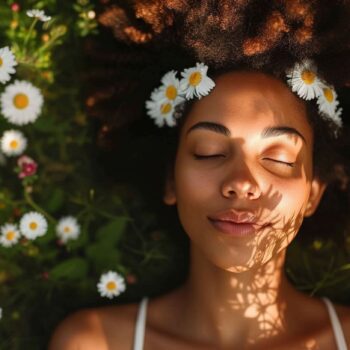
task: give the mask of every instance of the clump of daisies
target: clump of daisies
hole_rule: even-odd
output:
[[[27,16],[34,18],[43,22],[47,22],[47,21],[51,20],[51,16],[46,15],[44,11],[42,10],[35,9],[31,9],[26,12]]]
[[[41,213],[33,211],[25,214],[21,217],[19,227],[20,227],[20,231],[23,236],[30,240],[33,240],[44,235],[47,231],[48,225],[47,221]]]
[[[185,69],[181,74],[182,78],[180,81],[176,76],[177,72],[173,70],[166,73],[161,80],[162,85],[153,90],[150,100],[146,101],[147,114],[154,120],[156,125],[159,127],[166,125],[172,127],[176,125],[175,115],[176,107],[182,103],[195,97],[200,98],[208,94],[215,85],[214,81],[207,76],[208,67],[202,63],[197,63],[195,67]]]
[[[18,125],[24,125],[35,121],[41,112],[43,103],[43,97],[40,90],[27,81],[20,81],[16,80],[13,84],[8,85],[5,89],[0,98],[1,106],[1,111],[4,116],[10,123]]]
[[[8,130],[3,133],[3,134],[0,140],[0,148],[2,153],[8,157],[21,155],[23,153],[27,146],[27,139],[21,131],[17,130]]]
[[[6,46],[7,47],[0,48],[0,82],[3,84],[9,81],[11,78],[10,74],[14,74],[15,73],[15,69],[14,68],[17,64],[16,58],[15,57],[11,50]]]
[[[125,291],[126,287],[124,278],[119,274],[116,272],[112,271],[108,271],[107,273],[101,275],[99,282],[97,285],[97,288],[99,292],[102,297],[106,297],[110,299],[117,296],[123,292]]]
[[[2,226],[1,225],[0,231],[1,235],[0,236],[0,244],[4,247],[10,247],[16,244],[19,240],[21,235],[17,225],[15,224],[7,223]]]
[[[77,239],[80,233],[80,226],[76,218],[72,216],[65,216],[60,219],[56,227],[56,233],[59,238],[63,243],[67,243],[67,241]]]
[[[293,68],[287,71],[287,82],[292,89],[292,91],[297,93],[300,98],[307,100],[317,99],[318,110],[321,116],[331,119],[338,127],[342,127],[342,122],[340,116],[342,112],[342,108],[337,108],[339,103],[337,99],[337,95],[334,88],[318,77],[317,73],[317,69],[313,61],[309,59],[296,63]]]

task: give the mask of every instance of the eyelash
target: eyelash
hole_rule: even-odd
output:
[[[195,159],[201,160],[202,159],[207,159],[212,158],[223,157],[225,156],[221,154],[207,155],[202,155],[194,154]]]
[[[295,163],[293,162],[286,162],[270,158],[263,158],[264,160],[268,160],[273,161],[277,163],[279,163],[285,165],[289,167],[294,167]]]
[[[200,160],[209,159],[211,158],[226,157],[222,154],[206,155],[202,155],[194,154],[195,159]],[[295,163],[293,162],[285,162],[270,158],[262,158],[265,160],[269,160],[280,164],[285,165],[289,167],[294,167]]]

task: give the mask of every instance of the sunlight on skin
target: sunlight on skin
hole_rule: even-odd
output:
[[[191,258],[189,278],[184,287],[186,309],[181,316],[183,332],[209,342],[215,339],[215,343],[224,346],[243,346],[278,337],[290,327],[296,316],[294,307],[303,297],[289,283],[284,275],[285,249],[295,237],[305,216],[311,215],[317,206],[324,189],[312,175],[313,133],[306,116],[305,106],[282,81],[260,73],[236,72],[222,75],[216,81],[216,87],[207,97],[195,102],[183,126],[176,158],[173,178],[168,179],[164,197],[165,204],[177,205],[180,220],[191,241]],[[231,236],[218,231],[208,220],[208,216],[231,209],[238,213],[251,213],[258,227],[255,234],[239,237]],[[292,128],[302,135],[288,134],[261,136],[266,128],[280,126]],[[195,124],[207,122],[223,125],[228,131],[229,135],[202,128],[195,129]],[[313,349],[312,340],[306,338],[304,342],[305,349]],[[220,156],[204,159],[195,159],[194,154]],[[244,335],[246,342],[241,344],[234,343]],[[289,167],[285,162],[294,163]]]

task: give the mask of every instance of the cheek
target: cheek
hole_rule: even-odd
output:
[[[276,181],[275,183],[276,197],[278,197],[277,204],[274,210],[272,210],[272,217],[275,213],[276,218],[280,225],[296,225],[296,229],[298,229],[302,222],[308,201],[311,186],[309,182],[304,178],[297,179],[293,179],[286,181]],[[281,195],[276,195],[279,193]]]
[[[184,160],[178,159],[175,169],[175,188],[177,204],[177,208],[180,220],[186,232],[191,236],[195,235],[197,232],[201,232],[204,228],[207,220],[207,216],[211,210],[211,205],[215,204],[215,199],[218,200],[220,194],[217,190],[216,185],[218,180],[214,178],[212,174],[204,173],[195,169],[192,165],[192,167]]]
[[[185,212],[185,210],[198,211],[201,205],[206,202],[206,190],[208,189],[207,184],[207,180],[201,173],[200,175],[184,165],[179,172],[175,173],[175,179],[176,193],[178,209],[180,210],[183,208]]]

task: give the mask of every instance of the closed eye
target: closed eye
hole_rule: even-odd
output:
[[[207,159],[214,158],[225,157],[225,155],[221,154],[205,155],[194,154],[195,159]]]
[[[267,160],[270,161],[284,165],[291,167],[294,167],[295,163],[293,162],[287,162],[271,158],[263,158],[263,160]]]

